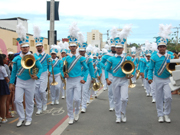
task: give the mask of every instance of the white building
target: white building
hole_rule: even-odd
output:
[[[102,33],[99,32],[99,30],[92,30],[91,32],[87,32],[87,44],[92,44],[90,45],[95,46],[99,48],[100,49],[102,49],[103,43],[103,37]]]
[[[27,19],[19,17],[15,17],[17,18],[10,18],[4,19],[0,19],[0,27],[13,30],[16,31],[16,27],[19,23],[23,23],[22,24],[26,29],[26,33],[28,33],[28,24]]]

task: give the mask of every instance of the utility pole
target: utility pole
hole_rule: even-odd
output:
[[[55,6],[54,8],[55,3],[54,5],[54,0],[51,0],[50,9],[50,37],[49,35],[50,39],[49,37],[50,42],[49,43],[49,48],[51,44],[52,46],[54,43],[54,13],[55,9],[54,11]]]

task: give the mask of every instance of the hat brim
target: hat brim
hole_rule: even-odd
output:
[[[29,44],[25,44],[21,45],[22,49],[24,47],[29,47]]]
[[[39,46],[43,46],[43,44],[37,44],[36,47]]]

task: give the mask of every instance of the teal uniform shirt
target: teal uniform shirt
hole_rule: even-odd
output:
[[[107,63],[106,63],[109,58],[115,55],[116,54],[110,53],[108,53],[102,57],[101,62],[103,64],[100,64],[104,66],[101,66],[105,68]],[[111,67],[108,72],[112,74],[113,72]]]
[[[160,76],[159,74],[158,76],[158,72],[161,66],[164,61],[166,56],[167,56],[167,52],[165,55],[165,56],[158,53],[154,54],[151,58],[148,72],[148,80],[153,80],[153,69],[154,71],[154,75],[155,75],[160,78],[166,78],[170,77],[171,74],[167,71],[166,66],[165,69]],[[175,57],[172,55],[170,55],[170,59],[172,59]]]
[[[105,70],[105,79],[109,78],[108,77],[108,72],[111,67],[112,67],[112,71],[114,70],[114,69],[119,63],[123,58],[124,57],[125,57],[124,62],[125,60],[129,60],[130,62],[131,58],[132,57],[127,57],[126,58],[123,54],[119,56],[117,55],[114,56],[109,58],[107,61],[107,64]],[[122,78],[126,76],[127,75],[123,73],[121,67],[118,71],[114,72],[112,72],[112,73],[113,76]],[[135,75],[135,69],[134,72],[133,71],[132,75]]]
[[[146,66],[144,72],[144,78],[146,79],[148,76],[148,72],[150,64],[150,60],[146,62]]]
[[[60,68],[62,67],[61,64],[62,64],[61,59],[60,61],[57,57],[56,59],[52,59],[52,65],[54,65],[56,62],[56,65],[54,66],[53,67],[54,75],[62,73],[59,71],[63,70]],[[52,72],[51,73],[52,75]]]
[[[13,68],[11,74],[10,83],[13,84],[15,83],[16,76],[21,79],[23,80],[27,80],[31,79],[31,76],[29,74],[29,69],[24,69],[24,70],[20,75],[18,74],[20,69],[21,69],[22,65],[21,67],[21,63],[22,55],[21,54],[17,56],[13,59],[12,63],[13,61]],[[39,69],[37,75],[36,75],[39,79],[43,70],[42,66],[39,60],[36,56],[34,56],[36,61],[36,62],[35,64],[38,69]],[[31,54],[30,52],[27,54]]]
[[[86,63],[86,58],[82,56],[81,56],[79,60],[77,62],[73,67],[72,70],[71,69],[68,73],[69,77],[78,77],[82,75],[81,65],[82,66],[83,66],[84,71],[83,75],[84,73],[84,77],[83,80],[85,81],[87,80],[88,72],[88,67]],[[78,54],[74,55],[73,56],[70,52],[69,56],[67,56],[63,58],[61,63],[66,60],[67,62],[67,66],[69,70],[69,66],[70,67],[72,62],[78,57]],[[63,78],[64,76],[64,74],[62,70],[61,69],[61,74]],[[63,69],[63,64],[61,64],[61,68]]]
[[[47,71],[52,72],[52,68],[51,63],[48,63],[48,59],[50,58],[51,60],[51,57],[48,53],[47,56],[44,61],[45,62],[41,63],[43,68],[43,72]],[[35,54],[34,52],[34,56],[39,58],[40,60],[41,58],[45,53],[46,52],[42,52],[40,55],[37,51]]]
[[[89,57],[86,58],[86,63],[88,67],[89,71],[88,69],[88,74],[90,74],[91,78],[91,79],[95,78],[94,69],[93,64],[93,60]],[[80,76],[84,77],[85,71],[83,67],[84,66],[81,66],[82,70],[82,75]]]
[[[97,59],[93,59],[93,66],[95,63],[94,75],[95,73],[95,77],[96,79],[98,75],[99,77],[102,73],[101,62],[100,63]]]

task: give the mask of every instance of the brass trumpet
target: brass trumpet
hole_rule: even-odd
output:
[[[122,72],[126,74],[127,77],[131,76],[135,69],[135,66],[133,62],[128,60],[128,61],[123,62],[121,66],[122,70]],[[131,78],[130,81],[129,88],[134,88],[136,85],[132,83],[132,82]]]

